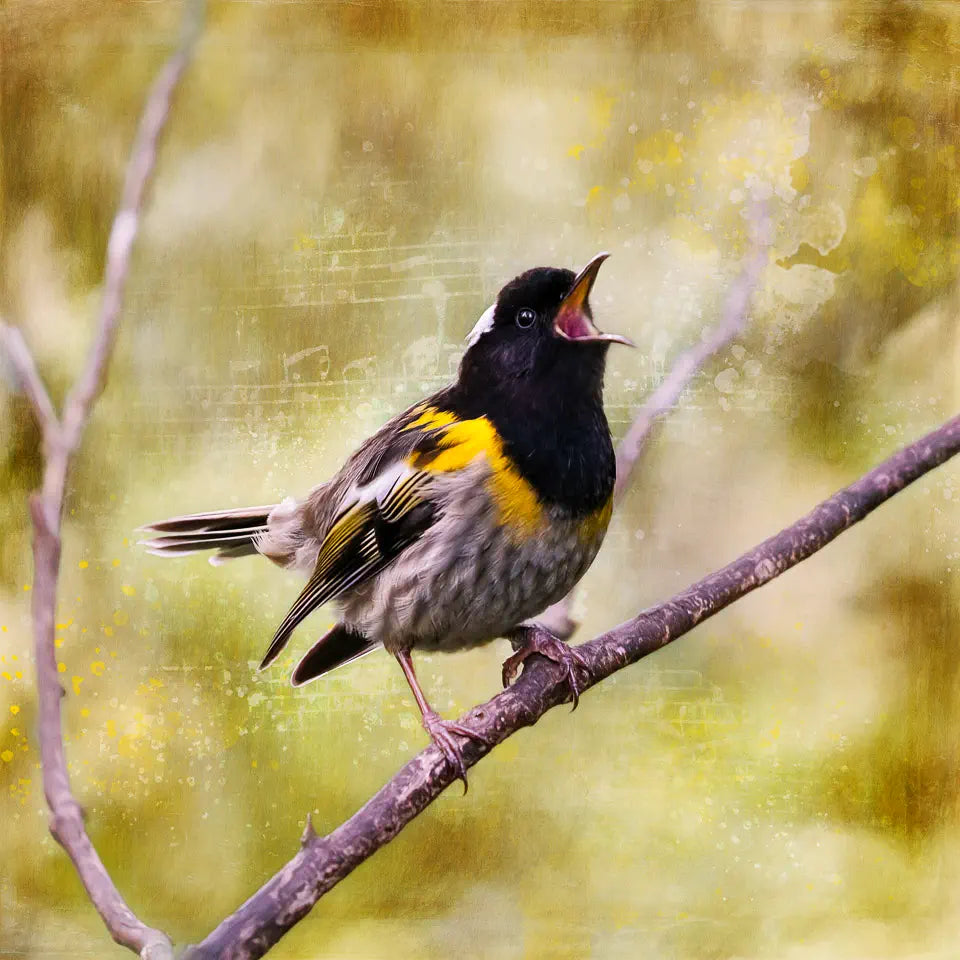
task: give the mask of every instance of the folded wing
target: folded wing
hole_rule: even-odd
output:
[[[315,609],[380,572],[407,547],[421,536],[436,521],[437,507],[428,497],[430,474],[417,470],[402,461],[391,465],[372,482],[357,489],[347,500],[352,501],[333,522],[321,546],[315,568],[308,582],[279,627],[260,667],[265,668],[279,655],[296,626]]]

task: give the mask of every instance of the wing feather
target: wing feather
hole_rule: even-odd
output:
[[[357,500],[335,521],[321,546],[313,573],[277,630],[272,642],[260,665],[262,670],[279,655],[297,625],[315,609],[379,572],[420,536],[435,521],[436,507],[426,496],[427,475],[414,471],[410,476],[397,480],[381,502],[375,495],[366,500],[361,489]]]
[[[261,670],[277,657],[299,623],[318,607],[380,572],[429,528],[439,516],[439,506],[431,500],[431,488],[438,473],[458,472],[481,453],[493,454],[491,427],[484,419],[464,421],[443,408],[443,393],[405,411],[370,438],[349,460],[342,471],[307,504],[317,528],[326,531],[310,578],[278,629],[261,663]]]

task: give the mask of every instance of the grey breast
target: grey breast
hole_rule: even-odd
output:
[[[430,529],[379,575],[339,599],[343,619],[391,650],[413,647],[440,650],[462,649],[495,639],[564,596],[582,576],[595,556],[602,536],[589,543],[582,542],[576,521],[559,508],[547,508],[545,525],[539,536],[520,540],[499,524],[497,509],[486,490],[487,465],[482,459],[454,476],[439,475],[431,495],[439,503],[442,516]]]

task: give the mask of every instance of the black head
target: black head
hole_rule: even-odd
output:
[[[513,279],[500,291],[496,303],[483,314],[469,337],[469,346],[461,366],[461,381],[478,379],[490,387],[498,383],[550,379],[555,389],[581,382],[600,387],[606,350],[611,342],[630,343],[625,337],[601,333],[594,324],[589,295],[606,254],[598,254],[578,275],[567,269],[544,267],[533,268]]]
[[[485,417],[493,423],[508,457],[544,502],[558,504],[578,515],[586,515],[609,501],[615,478],[614,450],[603,409],[602,389],[606,352],[610,342],[630,343],[625,338],[600,332],[595,326],[588,298],[605,255],[600,253],[577,275],[566,269],[539,267],[523,273],[502,288],[494,305],[483,314],[469,338],[470,344],[461,364],[458,382],[445,392],[440,403],[462,418]]]

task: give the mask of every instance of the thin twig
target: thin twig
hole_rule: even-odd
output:
[[[55,434],[60,428],[59,418],[43,382],[37,370],[34,359],[19,329],[8,325],[0,321],[0,346],[10,362],[18,381],[31,405],[36,420],[44,437]]]
[[[165,934],[142,923],[122,898],[85,830],[83,812],[72,794],[62,738],[61,698],[66,694],[59,683],[55,651],[55,615],[61,552],[61,521],[66,483],[71,463],[94,404],[103,389],[116,338],[116,332],[134,239],[138,230],[144,200],[155,166],[158,140],[169,115],[172,96],[191,55],[203,19],[202,0],[196,0],[187,8],[184,35],[178,48],[163,67],[148,96],[127,168],[121,204],[113,223],[108,246],[103,298],[94,341],[84,370],[66,398],[63,417],[59,420],[22,336],[14,328],[2,328],[2,341],[29,399],[43,433],[45,458],[42,490],[29,499],[33,529],[34,574],[32,604],[38,707],[38,729],[44,790],[50,812],[50,831],[71,858],[87,893],[114,940],[151,960],[173,960],[172,945]]]
[[[754,215],[753,245],[740,273],[731,286],[725,300],[720,322],[711,330],[710,334],[678,357],[668,375],[642,405],[617,449],[617,472],[615,498],[619,500],[628,486],[632,472],[658,420],[672,409],[697,372],[713,357],[733,341],[745,328],[749,315],[750,305],[768,261],[770,242],[770,224],[765,210],[758,207]]]
[[[108,364],[113,351],[133,245],[139,229],[144,200],[155,166],[159,139],[169,115],[172,97],[189,62],[203,23],[204,0],[194,0],[186,9],[183,33],[180,45],[163,66],[150,91],[141,116],[137,133],[126,170],[120,206],[114,218],[108,240],[103,295],[97,334],[84,370],[66,398],[63,422],[66,440],[71,451],[76,448],[93,404],[106,386]]]
[[[667,601],[577,648],[590,665],[589,687],[684,635],[705,619],[809,557],[915,480],[960,452],[960,416],[902,450],[856,482],[827,499],[801,519],[725,567]],[[433,744],[407,763],[361,810],[327,836],[317,836],[310,825],[304,833],[299,851],[279,872],[197,946],[187,950],[182,960],[250,960],[261,956],[308,913],[317,900],[396,835],[459,776]],[[536,722],[546,711],[570,699],[562,668],[538,656],[533,656],[514,685],[459,720],[495,746],[520,729]],[[467,767],[476,763],[493,747],[466,739],[462,750]]]
[[[618,504],[628,489],[636,466],[658,421],[674,407],[699,370],[712,358],[732,342],[746,327],[752,300],[768,261],[771,238],[771,224],[765,207],[759,203],[751,211],[752,247],[724,302],[720,320],[700,342],[685,351],[676,359],[667,376],[635,413],[631,426],[618,445],[616,452],[616,478],[613,501]],[[537,619],[560,638],[566,640],[574,633],[578,624],[571,615],[576,588],[543,612]]]

